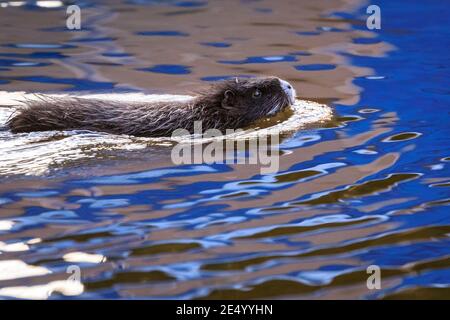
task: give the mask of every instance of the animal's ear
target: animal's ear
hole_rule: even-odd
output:
[[[222,102],[222,107],[224,107],[226,109],[233,108],[235,101],[235,93],[231,90],[227,90],[224,92],[224,96]]]

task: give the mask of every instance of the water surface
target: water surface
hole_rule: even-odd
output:
[[[280,171],[262,175],[258,165],[199,164],[174,166],[167,146],[136,146],[133,138],[79,132],[21,135],[1,134],[0,161],[10,161],[0,175],[0,296],[28,298],[64,298],[294,298],[355,298],[359,299],[400,298],[450,298],[450,249],[448,121],[449,117],[448,62],[449,32],[446,27],[448,6],[442,1],[409,2],[407,7],[390,1],[378,1],[382,11],[382,30],[369,31],[365,26],[365,5],[354,1],[222,1],[82,1],[82,31],[65,31],[64,7],[47,8],[30,1],[25,5],[0,7],[0,91],[87,93],[116,92],[190,94],[204,84],[236,76],[273,74],[292,82],[300,97],[334,106],[340,116],[334,123],[295,132],[281,141]],[[382,290],[369,290],[366,285],[368,265],[378,265],[382,271]],[[80,267],[82,286],[66,281],[75,266]],[[19,151],[29,157],[10,157]]]

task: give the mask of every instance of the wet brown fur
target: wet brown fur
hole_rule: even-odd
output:
[[[215,128],[220,130],[241,128],[247,126],[256,120],[266,116],[271,110],[277,112],[281,110],[289,104],[289,100],[280,85],[278,78],[272,77],[241,79],[228,80],[217,83],[191,100],[179,102],[124,102],[74,97],[55,97],[44,95],[39,95],[39,99],[24,101],[25,107],[21,109],[8,121],[7,125],[13,133],[56,130],[87,130],[138,136],[170,136],[175,129],[185,129],[192,133],[194,129],[194,121],[201,121],[203,130]],[[254,93],[257,88],[262,94],[259,98],[255,98]]]

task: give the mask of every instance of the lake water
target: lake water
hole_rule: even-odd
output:
[[[42,133],[14,135],[6,131],[0,132],[0,296],[6,298],[161,298],[165,299],[252,298],[329,299],[450,298],[450,236],[449,68],[450,30],[446,27],[450,6],[444,1],[410,1],[406,4],[384,0],[377,2],[381,9],[381,30],[366,29],[366,4],[355,1],[197,1],[115,0],[111,1],[77,1],[82,10],[81,31],[68,31],[65,27],[65,4],[55,1],[0,2],[0,92],[81,93],[188,94],[215,81],[235,76],[275,75],[292,83],[300,98],[333,106],[339,116],[335,121],[290,133],[280,143],[279,171],[261,174],[261,165],[227,164],[173,165],[168,146],[142,143],[140,139],[85,132]],[[381,290],[369,290],[367,268],[373,264],[381,269]],[[68,278],[80,275],[81,284]]]

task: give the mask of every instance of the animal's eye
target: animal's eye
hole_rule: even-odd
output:
[[[262,92],[258,89],[256,89],[253,93],[253,98],[258,98],[262,96]]]

